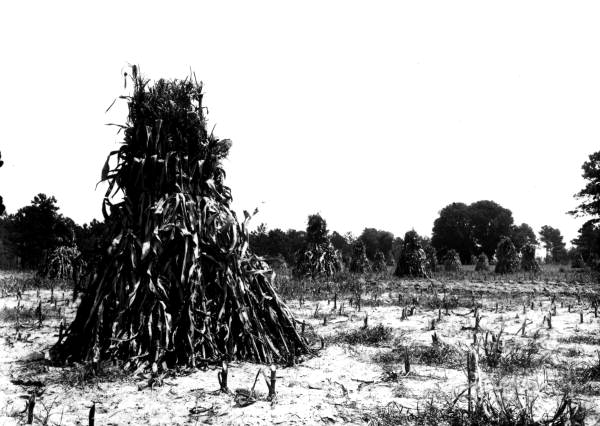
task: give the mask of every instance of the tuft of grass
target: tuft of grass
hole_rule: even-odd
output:
[[[497,368],[498,372],[503,375],[509,374],[513,374],[521,372],[526,372],[540,368],[547,362],[548,355],[543,355],[539,343],[535,341],[531,341],[524,345],[515,345],[511,347],[505,347],[502,353],[498,354],[496,353],[493,354],[497,359],[490,360],[487,353],[482,356],[483,365],[487,366],[490,369]]]
[[[454,346],[444,342],[440,341],[431,345],[423,345],[399,346],[387,351],[376,354],[373,358],[374,361],[381,364],[395,364],[404,362],[406,350],[410,354],[411,362],[431,366],[460,367],[464,357],[461,351]]]
[[[560,343],[573,344],[580,344],[595,345],[600,346],[600,337],[596,334],[576,334],[570,336],[564,337],[560,337],[556,340]]]
[[[375,426],[386,426],[410,424],[428,426],[446,425],[459,426],[489,425],[500,426],[512,426],[517,425],[538,426],[581,425],[585,424],[586,410],[582,405],[576,404],[566,395],[562,397],[555,412],[544,414],[539,420],[534,417],[535,398],[531,399],[526,397],[524,403],[520,401],[520,395],[516,394],[512,399],[502,392],[485,392],[471,410],[461,407],[454,401],[441,406],[436,406],[431,399],[414,411],[393,402],[384,407],[378,407],[375,412],[368,416],[369,424]]]
[[[559,379],[558,386],[563,392],[569,392],[575,394],[596,395],[600,395],[600,353],[599,351],[597,360],[591,363],[587,363],[573,366],[569,365]]]
[[[582,351],[581,349],[576,347],[577,348],[569,348],[565,349],[564,353],[565,357],[568,357],[573,358],[581,356],[583,352]]]
[[[374,345],[391,340],[392,336],[392,328],[383,326],[381,323],[372,327],[364,327],[349,331],[344,331],[326,339],[331,343],[345,343],[353,345],[357,344],[370,345]]]

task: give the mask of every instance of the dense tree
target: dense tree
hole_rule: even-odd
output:
[[[17,254],[15,250],[10,243],[9,239],[11,223],[10,222],[10,217],[4,216],[0,218],[0,268],[5,269],[15,269],[19,267],[19,260]]]
[[[345,263],[349,262],[352,255],[352,247],[354,239],[350,233],[343,235],[334,230],[331,235],[330,240],[334,248],[340,252],[343,259]]]
[[[6,233],[7,241],[12,250],[21,260],[21,266],[25,268],[32,268],[36,269],[41,266],[50,251],[61,245],[72,245],[75,239],[75,224],[70,218],[62,216],[58,212],[57,200],[52,196],[48,197],[44,194],[37,194],[29,206],[22,207],[13,215],[9,215],[6,220]]]
[[[286,246],[284,252],[282,253],[284,257],[289,264],[293,264],[294,259],[297,252],[305,245],[306,235],[305,231],[290,229],[285,233],[286,239]]]
[[[565,261],[567,257],[566,245],[563,241],[563,237],[559,229],[547,225],[543,225],[539,233],[540,233],[541,241],[546,251],[546,259],[553,262],[558,263]]]
[[[269,248],[269,244],[266,224],[262,223],[257,226],[257,228],[249,234],[249,244],[252,249],[257,255],[262,256],[268,255]]]
[[[576,246],[577,253],[572,254],[572,262],[576,263],[580,263],[579,256],[589,265],[598,267],[600,258],[600,230],[597,225],[600,220],[600,150],[590,155],[587,161],[583,163],[582,168],[583,172],[582,176],[586,181],[585,187],[575,194],[575,198],[582,202],[573,210],[568,213],[577,216],[586,216],[591,217],[582,227],[579,231],[578,237],[571,242]]]
[[[386,262],[390,263],[393,262],[392,251],[394,238],[394,234],[390,232],[380,230],[378,240],[379,245],[379,249],[384,255]]]
[[[587,181],[585,187],[575,194],[575,198],[582,201],[574,210],[568,213],[578,216],[591,216],[590,222],[595,223],[600,221],[600,151],[590,154],[588,161],[585,161],[582,167],[583,172],[582,177]]]
[[[463,203],[453,203],[443,208],[434,223],[431,242],[443,259],[448,250],[453,249],[457,251],[462,263],[469,263],[473,256],[483,252],[490,258],[494,255],[498,243],[503,236],[511,235],[513,220],[511,211],[499,205],[493,201],[483,200],[475,202],[468,206]]]
[[[499,242],[503,236],[509,236],[513,222],[512,212],[492,201],[487,200],[483,200],[471,204],[468,209],[472,230],[474,240],[480,251],[486,254],[488,258],[493,256]]]
[[[520,252],[525,246],[530,244],[536,246],[539,244],[535,233],[531,226],[523,222],[520,226],[512,225],[509,236],[513,242],[515,246],[516,250]]]
[[[90,266],[94,266],[98,264],[108,248],[110,242],[110,234],[109,227],[106,221],[100,221],[93,219],[90,223],[75,227],[75,240],[78,248],[81,253],[82,259]]]
[[[571,268],[584,268],[588,263],[584,259],[581,251],[576,247],[571,247],[567,252],[568,259],[571,263]],[[593,259],[589,264],[592,266],[597,266],[597,261],[596,263]]]
[[[403,239],[400,237],[396,237],[393,239],[392,246],[392,259],[396,261],[399,257],[401,253],[403,244]]]
[[[391,232],[380,230],[373,228],[365,228],[358,238],[364,243],[367,257],[369,260],[374,261],[376,253],[379,251],[383,252],[385,257],[386,261],[390,261],[392,258],[392,252],[394,236]]]
[[[250,246],[255,253],[260,256],[273,257],[282,256],[288,264],[293,264],[295,260],[295,253],[305,245],[305,232],[291,229],[285,232],[278,228],[267,231],[266,224],[261,224],[250,235]]]
[[[476,248],[473,236],[473,230],[469,208],[465,203],[452,203],[441,210],[438,217],[434,223],[431,241],[432,245],[436,248],[438,255],[444,258],[447,252],[451,249],[456,250],[459,254],[462,261],[467,263],[474,252]]]
[[[584,262],[589,265],[594,266],[598,263],[600,250],[600,227],[591,221],[587,221],[579,230],[579,235],[573,240],[570,242],[574,245],[577,252],[571,259],[581,256]]]
[[[314,214],[308,216],[308,223],[306,231],[306,239],[307,243],[317,245],[324,244],[328,242],[328,232],[326,221],[318,214]]]
[[[358,238],[363,244],[367,258],[372,261],[376,253],[379,249],[379,231],[374,228],[365,228],[359,236]]]

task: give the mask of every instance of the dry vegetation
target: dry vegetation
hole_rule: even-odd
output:
[[[504,276],[465,270],[459,273],[438,273],[431,279],[406,280],[384,275],[338,275],[335,279],[298,281],[283,275],[276,279],[277,289],[297,319],[297,330],[318,353],[293,359],[271,371],[267,366],[245,362],[232,362],[227,366],[209,365],[204,369],[178,368],[159,374],[145,371],[123,374],[119,360],[59,367],[48,361],[48,350],[74,316],[79,300],[73,304],[69,287],[57,286],[52,298],[47,283],[25,273],[2,273],[0,284],[0,359],[0,424],[27,424],[30,406],[33,424],[88,424],[91,412],[97,424],[364,424],[381,425],[404,424],[595,424],[600,418],[600,346],[597,301],[600,289],[590,273],[550,270],[533,277],[523,273]]]

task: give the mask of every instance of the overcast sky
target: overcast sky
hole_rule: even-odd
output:
[[[433,2],[247,2],[96,2],[3,2],[0,8],[1,65],[0,148],[5,165],[0,171],[0,191],[10,214],[28,203],[40,191],[57,197],[62,213],[81,223],[100,217],[104,186],[95,189],[106,155],[121,139],[106,123],[126,121],[125,104],[104,113],[115,97],[124,94],[122,72],[130,62],[139,65],[148,78],[184,78],[191,68],[204,81],[210,122],[218,136],[234,140],[226,168],[236,210],[260,208],[254,224],[264,222],[270,227],[305,229],[307,215],[320,211],[333,231],[360,233],[364,227],[377,227],[400,235],[412,228],[428,236],[440,209],[452,202],[491,199],[512,211],[516,223],[527,222],[537,231],[545,224],[560,228],[567,241],[575,237],[583,220],[564,214],[577,204],[572,195],[582,187],[581,165],[600,145],[600,3],[543,1],[459,2]]]

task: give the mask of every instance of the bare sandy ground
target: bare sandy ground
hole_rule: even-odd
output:
[[[390,354],[399,344],[411,347],[431,345],[433,332],[444,342],[465,352],[472,343],[474,319],[469,307],[455,307],[436,324],[435,331],[430,330],[431,320],[438,317],[439,311],[424,303],[432,292],[471,295],[482,303],[480,339],[488,331],[504,331],[505,346],[522,345],[535,340],[545,358],[542,369],[499,377],[491,371],[481,370],[481,392],[502,388],[506,394],[517,391],[522,397],[526,389],[528,398],[536,398],[535,411],[540,416],[555,409],[566,383],[564,371],[569,367],[597,361],[598,339],[592,344],[565,342],[569,336],[600,337],[600,319],[594,316],[587,301],[588,296],[599,290],[588,285],[535,282],[531,283],[404,281],[389,280],[378,284],[378,302],[366,293],[361,311],[349,306],[348,297],[340,297],[334,312],[332,300],[307,301],[301,306],[295,299],[287,302],[299,320],[303,320],[327,341],[344,332],[362,327],[367,314],[369,326],[382,324],[393,329],[393,339],[374,346],[342,343],[329,344],[316,356],[305,360],[294,367],[278,367],[275,401],[267,401],[267,386],[261,377],[257,383],[258,401],[242,408],[237,397],[219,392],[217,369],[183,372],[165,378],[162,386],[146,387],[148,379],[107,373],[99,377],[85,377],[85,366],[53,367],[44,362],[45,353],[58,336],[58,325],[62,316],[68,321],[74,315],[74,306],[66,301],[70,295],[57,291],[58,303],[50,303],[50,291],[24,293],[22,304],[27,312],[42,303],[46,317],[41,328],[35,323],[33,312],[21,328],[21,340],[17,339],[12,311],[17,304],[14,294],[0,298],[0,425],[24,424],[26,399],[31,392],[38,392],[34,424],[65,425],[88,424],[88,411],[95,402],[97,425],[222,424],[226,425],[301,424],[369,424],[377,410],[391,403],[414,410],[431,400],[438,403],[451,399],[466,387],[467,380],[463,365],[426,365],[413,360],[410,374],[404,375],[404,363],[398,358],[388,363],[374,362],[378,355]],[[236,362],[229,365],[229,388],[234,391],[238,388],[251,388],[259,369],[268,367],[250,363]],[[600,385],[591,383],[592,390],[573,396],[589,410],[586,424],[597,424],[600,413]],[[405,301],[418,296],[420,303],[411,317],[401,320],[402,305],[398,305],[398,294],[402,294]],[[542,325],[543,316],[549,312],[552,295],[556,295],[556,315],[552,319],[552,330]],[[386,370],[399,373],[398,380],[384,381]],[[523,338],[519,330],[525,317],[531,321]],[[584,307],[584,322],[580,323],[579,307]],[[344,308],[341,315],[338,309],[343,302]]]

